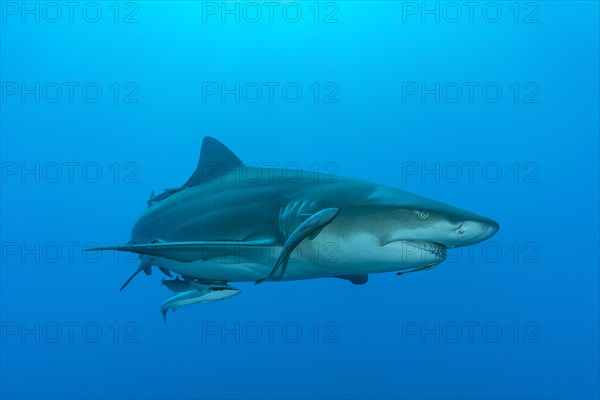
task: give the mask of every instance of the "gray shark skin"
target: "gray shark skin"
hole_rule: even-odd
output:
[[[338,277],[357,284],[365,284],[369,274],[396,271],[402,273],[430,269],[446,260],[446,249],[476,244],[493,236],[500,229],[497,223],[485,217],[395,188],[346,177],[331,177],[317,172],[254,167],[245,164],[226,147],[214,138],[205,136],[197,169],[183,186],[151,197],[145,210],[133,226],[130,242],[125,246],[88,249],[129,251],[140,254],[142,263],[134,275],[143,270],[148,273],[152,265],[180,275],[185,279],[164,286],[183,288],[163,305],[163,315],[184,305],[214,301],[231,297],[237,289],[227,286],[227,282],[252,282],[297,280],[330,277]]]

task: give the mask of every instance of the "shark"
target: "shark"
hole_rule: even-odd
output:
[[[133,225],[130,239],[125,245],[90,248],[85,251],[111,250],[137,253],[141,264],[123,285],[121,291],[142,271],[149,275],[156,266],[170,279],[163,279],[162,284],[174,294],[161,305],[162,317],[187,305],[213,302],[228,299],[239,294],[240,290],[229,284],[233,282],[276,282],[322,278],[340,278],[357,285],[367,284],[369,274],[395,272],[399,275],[433,269],[446,259],[448,249],[477,244],[490,238],[499,230],[499,223],[483,216],[393,187],[362,180],[317,172],[245,163],[226,146],[213,137],[204,137],[198,163],[190,178],[181,186],[167,189],[158,195],[152,193],[145,210]]]

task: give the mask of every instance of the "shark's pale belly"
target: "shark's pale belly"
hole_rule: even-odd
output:
[[[444,257],[424,252],[411,245],[399,245],[390,250],[391,256],[374,261],[372,246],[365,238],[350,238],[344,242],[338,240],[306,240],[292,253],[286,273],[281,280],[296,280],[377,273],[414,269],[437,264],[443,261]],[[183,262],[161,257],[152,257],[152,264],[170,270],[179,274],[204,280],[212,280],[232,282],[254,282],[270,273],[281,251],[281,246],[266,247],[242,251],[238,254],[222,256],[216,255],[209,260],[200,260],[189,262]]]

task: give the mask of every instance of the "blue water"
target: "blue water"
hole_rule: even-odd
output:
[[[364,1],[274,3],[169,1],[43,3],[2,1],[0,33],[1,111],[1,316],[0,395],[1,399],[128,398],[383,398],[599,398],[599,141],[599,7],[596,1],[477,2],[472,8],[460,3]],[[117,290],[137,266],[135,258],[108,252],[96,259],[79,251],[86,245],[124,243],[151,191],[182,185],[194,169],[203,136],[216,136],[248,163],[276,162],[389,184],[485,215],[501,223],[499,234],[477,247],[451,252],[450,259],[433,270],[397,277],[394,273],[373,275],[363,287],[333,279],[259,285],[235,284],[243,293],[226,301],[183,308],[163,323],[158,307],[171,293],[160,284],[160,271],[137,277],[123,293]]]

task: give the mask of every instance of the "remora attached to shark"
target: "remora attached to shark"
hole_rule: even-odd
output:
[[[176,294],[161,306],[162,316],[185,305],[223,300],[238,294],[239,290],[230,286],[228,282],[252,282],[296,280],[330,277],[338,277],[359,285],[367,282],[368,274],[395,271],[399,274],[433,268],[446,259],[446,249],[479,243],[493,236],[500,227],[497,223],[485,217],[398,189],[352,178],[328,176],[317,172],[247,166],[222,143],[211,137],[204,137],[198,166],[187,182],[178,188],[168,190],[148,200],[148,207],[133,226],[130,242],[123,246],[96,248],[87,250],[116,250],[138,253],[141,260],[140,266],[124,284],[122,290],[141,270],[150,273],[152,266],[158,266],[166,275],[179,274],[182,279],[163,280],[163,284]]]

